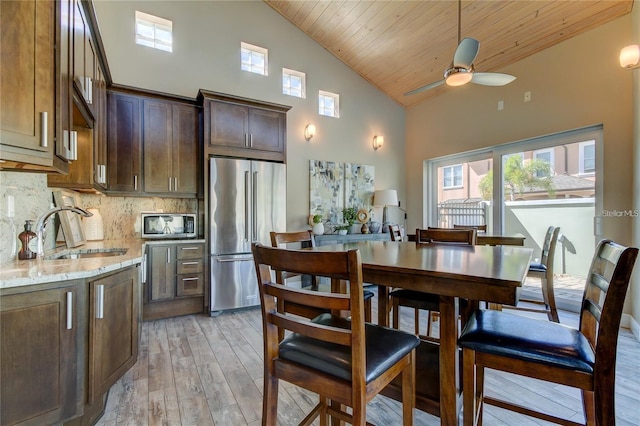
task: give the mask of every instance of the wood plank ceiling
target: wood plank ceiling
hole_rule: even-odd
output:
[[[444,70],[450,65],[458,42],[458,2],[452,0],[442,1],[411,1],[263,0],[270,6],[368,81],[407,108],[451,89],[445,85],[411,96],[403,96],[406,92],[442,79]],[[480,50],[473,67],[480,72],[495,71],[551,46],[631,12],[634,0],[576,1],[556,1],[542,0],[528,1],[466,0],[461,3],[461,37],[470,36],[480,41]]]

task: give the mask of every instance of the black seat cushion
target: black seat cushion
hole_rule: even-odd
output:
[[[547,268],[546,266],[540,263],[536,263],[532,262],[531,264],[530,262],[529,269],[530,271],[541,272],[546,272]]]
[[[326,342],[299,334],[295,332],[280,343],[279,358],[295,362],[345,380],[351,380],[351,347]],[[366,372],[365,376],[366,384],[378,377],[412,350],[417,347],[420,341],[417,336],[401,331],[366,323],[365,328],[366,350]],[[351,327],[349,320],[326,313],[320,315],[312,320],[315,323],[347,329]]]
[[[523,317],[493,310],[478,310],[472,314],[459,339],[459,346],[480,352],[503,356],[558,367],[593,373],[595,361],[595,355],[588,341],[580,331],[558,323]]]
[[[363,290],[363,294],[364,300],[368,300],[373,298],[375,293],[369,290]]]
[[[395,290],[390,293],[390,298],[397,298],[400,306],[404,306],[431,311],[439,311],[439,296],[435,294],[403,289]]]

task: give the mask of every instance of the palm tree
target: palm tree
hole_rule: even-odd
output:
[[[505,194],[512,202],[517,194],[522,194],[525,189],[531,189],[535,188],[547,190],[549,197],[553,197],[555,192],[551,178],[551,167],[548,161],[537,158],[524,162],[519,154],[515,154],[507,157],[503,167],[504,184]],[[479,181],[479,190],[484,200],[493,200],[493,170],[491,170]]]

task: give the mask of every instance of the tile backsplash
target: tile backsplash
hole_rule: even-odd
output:
[[[1,171],[0,176],[0,242],[0,263],[4,263],[15,259],[19,246],[17,236],[23,229],[25,221],[29,219],[35,221],[48,210],[53,201],[52,188],[47,187],[47,179],[46,174]],[[81,208],[97,208],[102,216],[105,240],[117,239],[140,238],[139,225],[141,211],[188,212],[196,212],[197,206],[197,199],[182,199],[155,197],[129,197],[107,196],[88,194],[79,194]],[[45,242],[45,249],[53,248],[55,244],[51,221],[47,227],[48,232]],[[9,195],[14,198],[15,213],[13,218],[8,217],[7,207]]]

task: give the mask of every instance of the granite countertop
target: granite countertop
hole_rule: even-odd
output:
[[[81,246],[71,249],[61,248],[45,252],[45,259],[25,260],[18,260],[0,265],[0,289],[53,282],[87,278],[118,270],[126,267],[141,263],[143,258],[143,248],[146,241],[139,239],[131,240],[113,240],[88,242]],[[127,249],[126,254],[113,256],[47,260],[46,257],[71,252],[89,253],[99,251],[113,251],[117,249]]]

